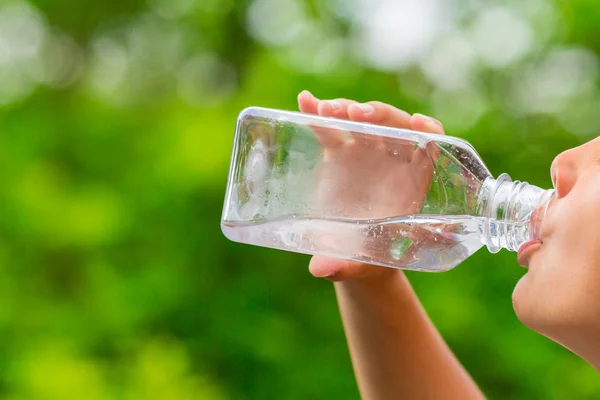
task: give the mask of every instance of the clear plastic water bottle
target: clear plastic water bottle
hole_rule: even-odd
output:
[[[243,111],[238,118],[229,177],[221,225],[225,235],[233,241],[296,252],[364,262],[382,266],[423,271],[445,271],[451,269],[485,245],[493,254],[503,248],[514,251],[525,243],[536,240],[543,215],[554,193],[522,182],[513,182],[506,173],[495,179],[471,145],[462,139],[292,112],[252,107]]]

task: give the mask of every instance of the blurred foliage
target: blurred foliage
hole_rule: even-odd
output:
[[[430,113],[445,122],[450,134],[469,139],[495,174],[503,172],[541,186],[549,186],[548,168],[555,154],[594,137],[600,94],[596,80],[600,6],[591,0],[514,2],[436,1],[148,0],[85,2],[72,0],[0,1],[0,143],[0,397],[8,399],[256,399],[359,398],[331,285],[308,276],[306,256],[229,243],[220,233],[219,224],[236,116],[242,108],[253,105],[295,110],[295,94],[306,88],[323,98],[341,97],[388,102],[412,112]],[[522,273],[511,254],[491,255],[482,250],[464,264],[445,274],[409,273],[410,279],[440,331],[490,398],[555,399],[600,397],[600,382],[591,367],[557,345],[521,326],[512,312],[511,290]],[[436,24],[448,30],[431,35],[406,24],[405,13],[420,27]],[[453,4],[453,13],[432,13],[444,4]],[[419,17],[453,18],[450,25]],[[505,28],[488,32],[486,26]]]

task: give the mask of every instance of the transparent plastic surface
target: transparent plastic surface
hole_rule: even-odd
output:
[[[467,142],[456,138],[332,119],[292,112],[251,107],[241,113],[238,120],[221,228],[229,239],[245,243],[303,253],[333,257],[404,269],[439,271],[451,269],[486,244],[493,251],[508,246],[506,236],[514,236],[512,248],[530,239],[529,217],[545,192],[534,187],[514,186],[507,177],[500,182],[506,186],[501,190],[476,152]],[[495,216],[511,211],[519,189],[526,192],[530,204],[517,210],[518,218],[508,221]],[[499,201],[497,193],[504,193]]]

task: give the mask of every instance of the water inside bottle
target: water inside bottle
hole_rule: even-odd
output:
[[[223,221],[222,229],[228,238],[235,241],[307,254],[314,254],[336,258],[341,258],[383,266],[423,271],[438,272],[446,271],[453,268],[483,246],[480,237],[485,219],[468,216],[417,215],[371,220],[304,218],[291,215],[267,221],[245,222]]]
[[[273,110],[253,109],[242,113],[238,121],[222,221],[222,230],[230,240],[272,248],[370,263],[383,266],[424,271],[445,271],[454,267],[489,242],[483,238],[494,238],[494,246],[500,249],[509,238],[514,247],[529,237],[528,215],[532,208],[517,209],[506,206],[515,199],[513,185],[504,185],[502,200],[487,215],[482,204],[490,199],[480,193],[493,193],[485,184],[492,176],[475,150],[466,142],[454,138]],[[505,213],[510,211],[513,222],[523,222],[522,226],[505,222]],[[533,193],[528,203],[537,204],[537,194]]]

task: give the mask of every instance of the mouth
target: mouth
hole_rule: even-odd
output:
[[[533,211],[530,220],[530,232],[533,239],[522,244],[518,250],[517,259],[519,264],[527,269],[531,259],[535,252],[541,249],[543,242],[542,238],[548,238],[550,232],[548,232],[548,226],[547,215],[549,210],[556,202],[555,192],[547,192],[551,195],[545,202]]]
[[[523,267],[528,268],[530,260],[533,255],[542,245],[542,240],[536,239],[525,243],[519,248],[517,256],[518,263]]]

